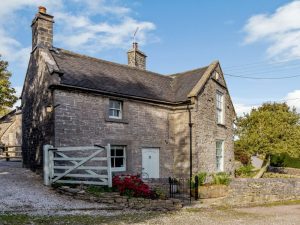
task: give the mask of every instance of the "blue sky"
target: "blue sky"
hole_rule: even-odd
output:
[[[139,27],[137,38],[141,48],[147,55],[147,69],[153,71],[164,74],[180,72],[204,66],[217,59],[221,62],[224,73],[241,76],[265,78],[276,78],[300,75],[300,1],[273,0],[269,1],[253,0],[249,1],[233,0],[224,1],[220,0],[199,1],[195,0],[167,0],[163,1],[155,0],[150,1],[140,0],[123,1],[119,0],[24,0],[10,0],[1,2],[0,15],[0,53],[3,59],[8,60],[13,76],[11,80],[14,87],[20,92],[23,83],[31,47],[31,30],[30,25],[39,5],[46,5],[48,13],[54,15],[55,23],[54,46],[116,62],[126,64],[126,52],[131,46],[132,38],[135,28]],[[288,79],[251,79],[239,78],[225,75],[237,112],[241,114],[266,101],[287,101],[289,105],[294,106],[300,111],[300,76]]]

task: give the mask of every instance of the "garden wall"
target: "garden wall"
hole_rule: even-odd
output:
[[[291,175],[300,176],[300,169],[295,168],[281,167],[273,167],[269,166],[268,168],[268,172],[271,172],[278,173]]]
[[[226,198],[222,199],[222,204],[229,205],[241,205],[258,204],[269,203],[278,201],[293,200],[300,200],[300,178],[277,178],[264,178],[258,179],[238,178],[240,179],[235,179],[230,183],[228,195]]]

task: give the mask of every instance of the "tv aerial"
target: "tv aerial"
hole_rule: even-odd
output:
[[[134,33],[133,38],[133,43],[137,42],[136,41],[136,36],[139,29],[139,27],[137,27]]]

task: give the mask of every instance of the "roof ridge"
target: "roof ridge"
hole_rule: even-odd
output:
[[[137,70],[136,71],[149,73],[153,75],[162,77],[166,79],[172,79],[172,77],[154,72],[148,70],[144,70],[137,68],[128,66],[128,65],[118,63],[94,57],[88,56],[89,55],[80,54],[75,52],[60,48],[55,47],[51,47],[53,48],[49,50],[55,53],[55,54],[59,54],[59,51],[61,51],[67,54],[73,55],[75,56],[82,57],[96,61],[104,62],[105,63],[122,67],[133,70]],[[56,51],[54,50],[58,50],[58,52]]]
[[[165,75],[173,78],[175,78],[177,76],[188,73],[189,72],[193,72],[199,70],[204,69],[209,67],[209,65],[207,66],[201,67],[185,71],[173,74]]]

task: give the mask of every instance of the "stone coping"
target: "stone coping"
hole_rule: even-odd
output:
[[[162,200],[160,199],[156,200],[141,198],[137,198],[133,197],[131,198],[127,196],[122,196],[117,192],[107,192],[99,193],[99,196],[93,195],[87,192],[84,189],[72,188],[68,186],[64,186],[54,189],[59,193],[71,196],[77,199],[83,200],[85,201],[102,203],[112,205],[109,209],[113,210],[131,209],[135,209],[149,211],[149,210],[156,211],[169,211],[178,210],[183,207],[183,203],[178,199],[171,199]]]

